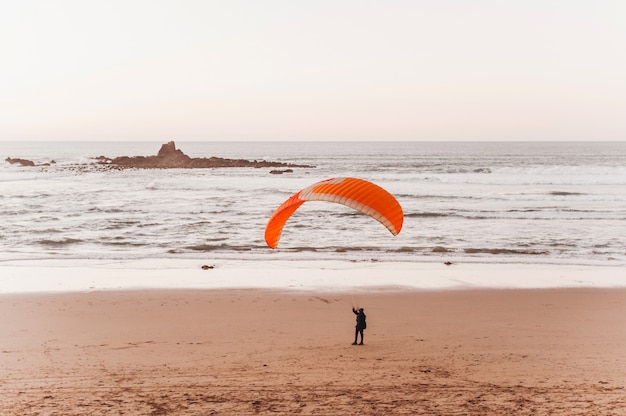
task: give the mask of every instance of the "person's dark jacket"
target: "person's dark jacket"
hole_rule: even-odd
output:
[[[356,327],[358,330],[365,329],[366,327],[366,316],[363,310],[364,309],[361,309],[357,310],[353,308],[353,313],[357,314],[356,319]]]

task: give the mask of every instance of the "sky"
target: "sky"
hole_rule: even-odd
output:
[[[430,141],[585,140],[626,140],[626,0],[586,0],[331,0],[120,0],[0,0],[0,141],[29,140],[203,140],[401,140]]]

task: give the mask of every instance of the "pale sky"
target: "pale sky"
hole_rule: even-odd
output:
[[[626,0],[411,0],[301,0],[161,0],[48,0],[0,0],[0,140],[322,140],[626,140]]]

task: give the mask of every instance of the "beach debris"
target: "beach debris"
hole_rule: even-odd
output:
[[[214,269],[215,266],[213,265],[206,265],[206,264],[201,266],[202,270],[205,270]]]
[[[447,261],[443,263],[445,264],[443,265],[449,266],[453,264],[452,262],[448,261]]]
[[[276,247],[285,224],[290,217],[305,201],[322,201],[338,203],[349,207],[368,215],[383,224],[393,235],[397,235],[401,230],[404,217],[402,208],[394,196],[380,186],[366,180],[357,178],[345,177],[341,178],[332,178],[321,181],[306,187],[290,197],[279,206],[270,218],[265,228],[265,239],[267,244],[271,249]]]

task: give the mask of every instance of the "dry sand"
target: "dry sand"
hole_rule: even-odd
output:
[[[545,290],[364,291],[334,293],[251,290],[155,290],[0,296],[0,415],[120,415],[299,414],[532,415],[626,415],[626,289],[551,289]],[[352,346],[354,331],[353,301],[364,307],[368,318],[364,346]]]

